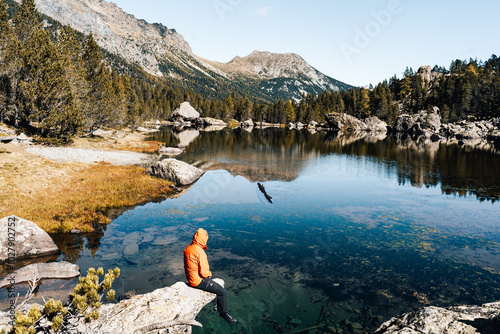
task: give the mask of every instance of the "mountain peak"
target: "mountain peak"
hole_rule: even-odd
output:
[[[58,21],[86,34],[91,32],[99,45],[110,52],[118,54],[131,63],[140,65],[146,72],[158,76],[163,76],[156,56],[162,57],[172,52],[177,53],[184,53],[192,55],[191,48],[181,35],[159,23],[149,24],[145,20],[137,19],[132,15],[126,13],[114,3],[101,0],[36,0],[36,6],[40,12]]]
[[[138,65],[144,70],[152,75],[166,77],[183,85],[188,79],[193,89],[202,91],[209,96],[218,94],[219,90],[236,91],[240,94],[249,93],[255,97],[273,100],[279,98],[300,100],[303,93],[320,93],[327,89],[335,90],[346,89],[352,87],[320,73],[298,55],[293,53],[280,54],[256,50],[244,57],[237,56],[227,63],[222,63],[206,60],[194,55],[189,45],[179,33],[159,23],[152,24],[126,13],[115,4],[104,0],[35,0],[38,10],[42,13],[85,34],[92,33],[99,46],[114,54],[119,55],[129,63]]]

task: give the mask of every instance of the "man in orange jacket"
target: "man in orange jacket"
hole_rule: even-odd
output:
[[[184,268],[187,280],[192,287],[205,291],[217,294],[217,311],[219,311],[221,317],[230,323],[235,323],[237,320],[228,313],[226,293],[225,289],[211,278],[212,274],[210,270],[206,254],[204,250],[207,249],[208,234],[206,230],[199,228],[195,234],[192,243],[184,250]]]

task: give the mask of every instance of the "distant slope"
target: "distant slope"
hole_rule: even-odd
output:
[[[35,0],[38,10],[42,13],[85,34],[92,33],[98,44],[108,52],[118,55],[132,65],[140,67],[146,72],[155,76],[164,78],[173,85],[191,89],[208,98],[227,96],[232,90],[241,95],[245,93],[250,98],[273,101],[279,98],[299,100],[303,93],[319,93],[328,89],[334,90],[349,89],[351,86],[329,77],[316,70],[296,54],[277,54],[256,51],[246,57],[237,57],[225,64],[206,60],[193,54],[190,46],[179,33],[160,24],[150,24],[126,13],[115,4],[102,0]]]

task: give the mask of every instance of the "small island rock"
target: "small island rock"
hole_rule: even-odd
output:
[[[200,169],[190,165],[184,162],[174,159],[167,159],[153,163],[148,167],[146,172],[150,175],[158,177],[169,180],[179,185],[183,186],[188,185],[193,183],[201,177],[204,173],[204,171]]]

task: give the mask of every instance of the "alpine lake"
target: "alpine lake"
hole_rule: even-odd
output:
[[[207,172],[193,185],[185,189],[175,197],[125,210],[108,226],[100,226],[93,234],[56,236],[56,242],[63,252],[57,259],[77,263],[84,275],[89,267],[121,268],[121,275],[113,284],[118,300],[136,294],[142,294],[185,280],[183,268],[183,250],[190,243],[197,228],[205,228],[209,234],[207,254],[213,275],[225,281],[230,312],[239,321],[231,326],[219,317],[212,304],[207,305],[197,316],[204,328],[194,327],[192,333],[318,333],[340,329],[345,333],[372,333],[387,319],[426,305],[445,306],[500,301],[500,152],[493,147],[472,147],[455,143],[427,143],[402,136],[369,134],[317,132],[272,128],[247,131],[241,129],[213,131],[186,130],[180,133],[166,127],[151,137],[170,146],[185,145],[185,151],[176,158],[203,169]],[[75,281],[48,281],[42,283],[38,294],[63,299],[75,285]]]

